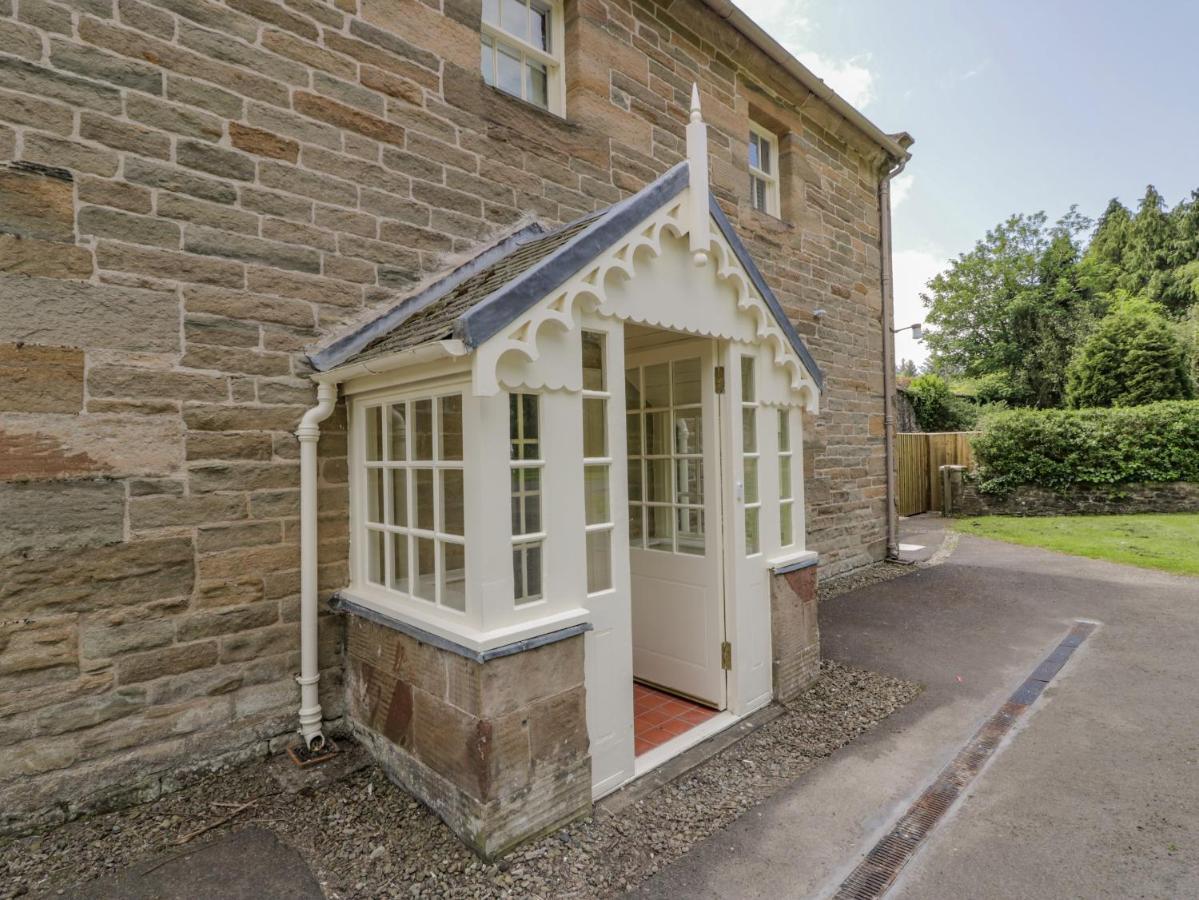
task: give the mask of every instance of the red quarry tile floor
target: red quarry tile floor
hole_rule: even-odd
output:
[[[717,711],[694,702],[635,682],[634,687],[634,710],[635,754],[639,756],[686,732],[716,715]]]

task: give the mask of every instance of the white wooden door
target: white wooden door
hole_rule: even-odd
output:
[[[711,341],[694,340],[629,355],[626,361],[626,400],[629,465],[629,518],[634,678],[689,696],[722,710],[726,704],[726,678],[720,662],[724,631],[720,512],[720,459],[714,379],[714,348]]]

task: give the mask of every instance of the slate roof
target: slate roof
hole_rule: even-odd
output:
[[[515,249],[461,281],[454,287],[416,311],[392,331],[373,340],[349,361],[358,362],[430,342],[452,337],[455,323],[459,317],[568,242],[594,220],[598,214],[593,214],[546,233],[517,241]]]
[[[633,196],[549,232],[532,225],[462,266],[426,290],[406,300],[368,324],[309,355],[316,371],[324,371],[452,337],[473,348],[481,344],[588,265],[661,205],[678,195],[688,184],[687,163],[683,161]],[[818,386],[822,384],[822,373],[713,196],[709,198],[710,214]]]

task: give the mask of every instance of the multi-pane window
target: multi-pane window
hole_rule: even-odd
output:
[[[562,114],[562,91],[561,4],[544,0],[483,0],[481,38],[481,70],[486,83],[531,103],[557,113]]]
[[[750,123],[748,162],[749,166],[749,183],[751,203],[754,208],[774,216],[779,216],[779,195],[778,150],[777,138],[770,132],[755,123]]]
[[[363,561],[365,581],[396,593],[458,611],[465,611],[465,532],[462,395],[453,394],[370,406],[364,409],[363,451],[365,543]]]
[[[607,382],[605,360],[605,335],[586,331],[582,335],[583,391],[582,395],[584,472],[583,476],[586,543],[586,562],[587,590],[589,594],[610,589],[612,585],[612,534],[614,526],[610,500],[611,459],[607,436],[607,421],[610,392]]]
[[[543,547],[546,535],[543,530],[541,498],[544,461],[541,457],[541,442],[539,432],[539,398],[536,394],[514,393],[509,396],[510,430],[511,518],[513,571],[514,581],[514,602],[519,605],[540,600],[543,594]]]
[[[786,409],[779,409],[778,415],[779,514],[780,518],[780,545],[786,548],[794,543],[794,525],[793,508],[794,502],[793,477],[793,456],[791,443],[790,412]]]
[[[626,375],[630,542],[632,546],[703,556],[705,551],[701,369],[700,358],[691,358],[628,369]]]
[[[745,553],[752,556],[760,551],[760,525],[761,503],[758,481],[759,461],[760,457],[757,436],[757,408],[754,358],[742,355],[740,362],[741,376],[741,414],[744,518],[745,522]]]

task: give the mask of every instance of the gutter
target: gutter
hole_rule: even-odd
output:
[[[806,88],[826,103],[844,119],[874,142],[896,161],[906,160],[909,155],[906,149],[896,137],[886,133],[840,96],[729,0],[702,0],[703,4],[731,25],[754,45],[801,83]]]

